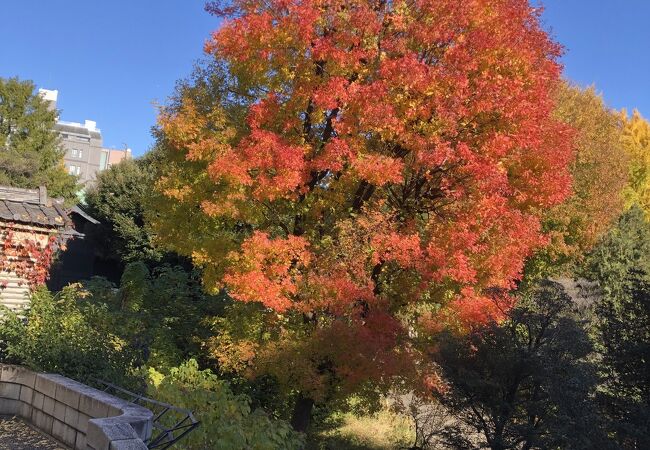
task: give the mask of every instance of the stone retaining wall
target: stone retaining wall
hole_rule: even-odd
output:
[[[44,433],[53,437],[76,450],[144,450],[148,447],[143,443],[152,436],[153,414],[150,410],[123,400],[60,375],[37,373],[20,366],[0,364],[0,414],[15,415],[22,418]]]

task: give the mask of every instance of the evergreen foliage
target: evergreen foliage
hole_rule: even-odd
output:
[[[598,284],[600,296],[595,305],[595,341],[602,360],[600,367],[604,380],[601,395],[604,413],[608,416],[611,430],[615,435],[621,447],[633,449],[650,447],[650,226],[643,211],[636,206],[621,217],[617,225],[592,252],[584,275]]]
[[[58,133],[53,129],[56,122],[57,112],[49,108],[48,103],[35,92],[34,84],[30,81],[22,81],[16,78],[0,79],[0,150],[0,184],[23,188],[36,188],[42,185],[47,187],[49,195],[53,197],[62,197],[71,203],[76,197],[77,186],[75,177],[66,173],[63,163],[64,150],[60,145]]]
[[[146,201],[152,190],[153,182],[153,175],[149,156],[140,159],[123,161],[98,174],[96,185],[85,194],[86,208],[91,215],[101,222],[89,237],[97,250],[100,258],[117,264],[122,267],[129,262],[144,261],[150,264],[159,262],[164,255],[152,242],[153,238],[145,223]]]
[[[588,335],[583,326],[571,313],[571,300],[557,283],[544,282],[525,297],[501,325],[495,322],[461,336],[448,336],[442,342],[437,357],[449,386],[448,390],[438,394],[440,401],[452,411],[460,421],[460,425],[450,425],[445,429],[446,441],[454,448],[489,448],[493,450],[542,448],[547,449],[605,449],[611,446],[602,430],[596,406],[592,399],[598,382],[594,364],[588,361],[592,348]],[[474,441],[480,436],[481,443]]]

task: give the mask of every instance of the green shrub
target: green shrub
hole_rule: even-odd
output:
[[[133,358],[120,341],[106,327],[98,327],[97,323],[109,323],[105,318],[106,309],[79,301],[86,293],[76,285],[70,285],[55,295],[44,289],[38,290],[32,294],[30,308],[19,315],[5,308],[1,313],[0,326],[0,336],[3,346],[1,358],[5,362],[21,364],[38,371],[59,373],[82,382],[92,383],[93,378],[102,379],[131,388],[141,388],[143,384],[139,378],[133,374]]]
[[[209,324],[204,324],[205,317],[210,317],[219,312],[224,302],[223,296],[210,295],[203,292],[198,274],[187,270],[179,266],[161,265],[150,271],[143,262],[133,262],[126,265],[119,287],[98,276],[84,282],[84,287],[88,294],[83,303],[108,311],[95,326],[109,329],[123,341],[138,357],[138,365],[152,366],[166,372],[169,368],[177,366],[191,357],[200,357],[203,352],[201,343],[208,339],[211,332]]]
[[[215,448],[226,450],[271,450],[278,449],[287,450],[303,448],[303,437],[293,431],[287,422],[272,418],[260,409],[251,410],[250,400],[247,396],[234,394],[227,383],[208,370],[199,370],[198,363],[192,359],[187,362],[170,370],[170,374],[166,376],[150,368],[150,378],[149,397],[191,410],[202,424],[181,441],[184,449],[199,450]]]

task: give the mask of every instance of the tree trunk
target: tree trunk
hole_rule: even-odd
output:
[[[309,427],[311,419],[311,415],[314,404],[314,401],[310,398],[306,398],[301,394],[296,400],[291,420],[291,425],[295,431],[306,433]]]

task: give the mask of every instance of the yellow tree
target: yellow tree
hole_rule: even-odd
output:
[[[543,249],[528,267],[533,270],[531,274],[542,275],[556,274],[566,269],[567,264],[579,260],[609,228],[624,209],[623,191],[627,183],[629,159],[622,143],[623,123],[619,114],[606,106],[601,96],[591,87],[585,89],[563,82],[556,91],[557,104],[554,115],[561,121],[571,126],[575,131],[574,142],[575,157],[570,167],[573,180],[572,194],[565,202],[548,210],[545,217],[544,226],[551,237],[551,245]]]
[[[625,190],[625,200],[628,207],[637,204],[645,211],[646,217],[650,217],[650,123],[642,117],[639,111],[635,110],[630,118],[626,111],[622,111],[621,116],[624,122],[622,141],[630,159],[629,172],[629,183]]]

